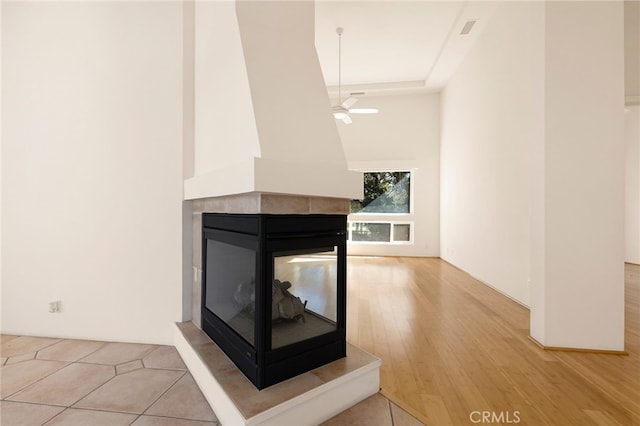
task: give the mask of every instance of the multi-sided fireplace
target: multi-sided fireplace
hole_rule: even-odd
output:
[[[203,227],[202,326],[205,331],[257,388],[261,389],[346,356],[346,215],[303,215],[235,214],[203,213]]]

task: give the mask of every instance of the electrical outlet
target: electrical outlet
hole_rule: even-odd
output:
[[[61,301],[57,300],[59,301],[53,301],[49,303],[49,313],[57,313],[61,312]]]

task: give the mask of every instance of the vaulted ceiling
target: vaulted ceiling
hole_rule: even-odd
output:
[[[442,88],[454,72],[489,20],[495,7],[494,2],[444,1],[334,1],[320,0],[315,2],[316,14],[316,47],[326,83],[331,94],[337,92],[338,76],[338,38],[335,28],[343,26],[342,47],[342,76],[343,94],[352,91],[364,91],[370,94],[389,92],[424,91],[436,91]],[[476,21],[469,34],[461,35],[461,31],[469,21]]]

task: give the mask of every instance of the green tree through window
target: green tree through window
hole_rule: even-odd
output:
[[[364,198],[360,200],[351,200],[351,213],[384,213],[389,214],[410,213],[410,182],[411,172],[364,172]]]

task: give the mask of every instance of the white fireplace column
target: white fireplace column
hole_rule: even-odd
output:
[[[362,195],[362,174],[348,170],[343,148],[331,110],[331,106],[315,48],[314,3],[309,1],[238,1],[194,2],[194,174],[184,181],[185,200],[259,192],[320,197],[357,198]]]
[[[185,104],[193,107],[193,144],[188,144],[193,154],[193,172],[184,181],[184,199],[193,202],[193,264],[192,315],[194,323],[200,327],[201,213],[349,214],[349,199],[362,198],[362,173],[349,171],[315,49],[314,3],[309,1],[276,2],[239,0],[210,2],[198,1],[188,4],[184,29],[191,36],[186,38],[185,51],[192,49],[193,55],[185,54],[186,62],[192,61],[192,67],[185,66],[186,73],[193,73],[194,86],[185,96]]]

